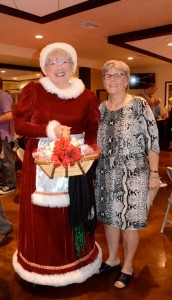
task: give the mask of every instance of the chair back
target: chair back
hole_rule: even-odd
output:
[[[167,167],[167,174],[169,177],[172,182],[172,167]]]

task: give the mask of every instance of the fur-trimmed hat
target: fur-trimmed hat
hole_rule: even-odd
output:
[[[40,54],[40,66],[42,70],[42,71],[46,76],[45,65],[47,56],[52,50],[61,49],[67,52],[70,56],[73,62],[73,72],[75,72],[77,65],[77,54],[74,48],[70,45],[66,43],[62,43],[59,42],[55,43],[50,44],[43,48]]]

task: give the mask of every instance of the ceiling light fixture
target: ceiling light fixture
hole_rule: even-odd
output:
[[[6,71],[5,70],[1,70],[0,72],[2,73],[6,73]]]
[[[89,22],[85,22],[81,24],[80,23],[80,27],[86,28],[89,29],[93,29],[99,26],[99,25],[93,22],[87,21]]]
[[[129,57],[126,59],[130,60],[133,60],[133,57]]]
[[[172,43],[169,43],[166,45],[171,46],[172,46]]]
[[[42,35],[35,35],[35,38],[40,39],[44,38],[43,37]]]

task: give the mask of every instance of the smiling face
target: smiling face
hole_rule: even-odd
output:
[[[103,67],[102,73],[103,77],[103,82],[104,86],[107,91],[109,95],[123,94],[127,92],[129,84],[130,78],[130,70],[128,66],[124,62],[113,60],[109,61],[107,61]]]
[[[66,51],[59,49],[51,51],[48,55],[47,55],[45,67],[47,77],[49,77],[49,78],[53,83],[55,85],[59,88],[64,89],[69,87],[69,80],[73,72],[73,64],[72,60],[70,56]]]
[[[112,67],[107,71],[108,72],[104,74],[103,79],[104,86],[107,91],[109,95],[122,94],[127,92],[129,81],[125,73],[117,68],[113,67]]]

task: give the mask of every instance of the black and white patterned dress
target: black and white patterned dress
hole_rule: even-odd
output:
[[[101,155],[97,167],[97,174],[95,194],[96,195],[97,215],[98,220],[107,224],[123,230],[132,229],[140,229],[147,226],[147,204],[148,182],[148,175],[149,169],[147,156],[148,148],[159,154],[159,141],[157,125],[152,112],[146,101],[142,97],[133,96],[131,101],[124,107],[115,111],[108,110],[106,106],[106,101],[100,105],[101,117],[98,133],[98,142],[101,146]]]

